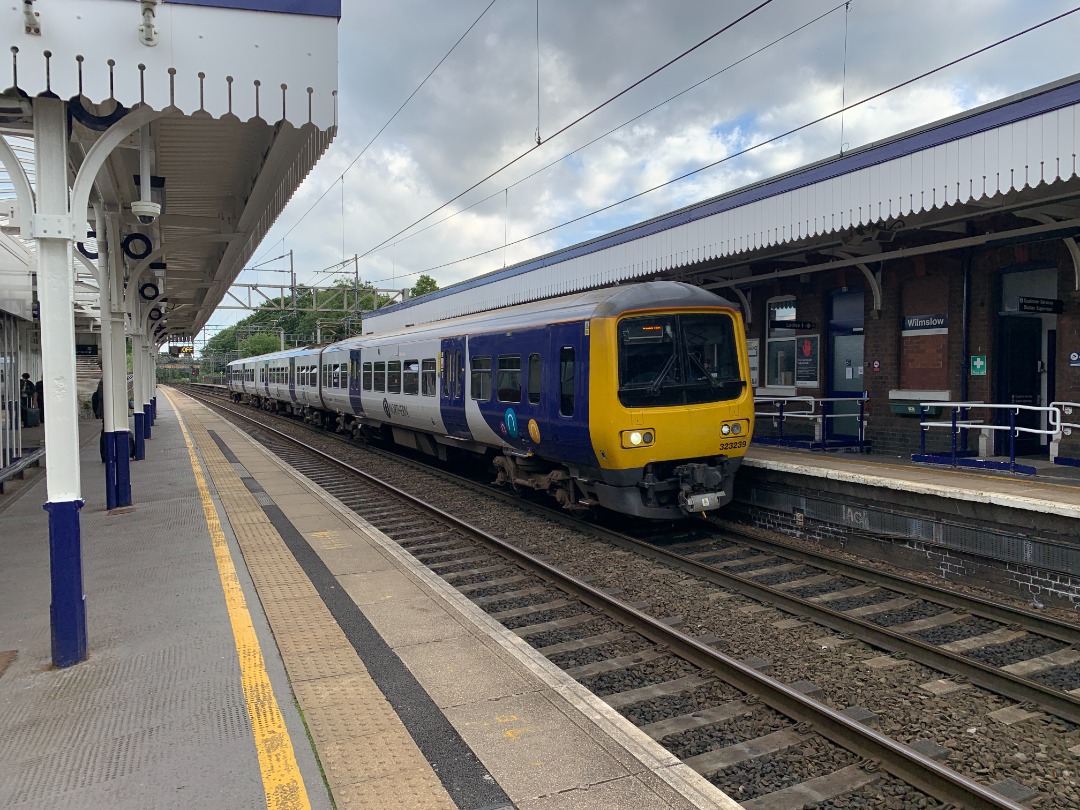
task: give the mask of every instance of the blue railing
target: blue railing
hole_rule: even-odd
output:
[[[870,446],[865,437],[865,415],[866,391],[854,397],[831,397],[819,398],[808,396],[755,397],[755,418],[760,419],[771,419],[776,427],[776,436],[763,436],[755,431],[754,443],[803,448],[814,450],[849,449],[864,450]],[[856,430],[854,435],[838,434],[835,429],[836,420],[855,420]],[[857,403],[858,412],[836,412],[836,403]],[[809,425],[813,435],[793,430],[787,421]]]
[[[1034,475],[1037,471],[1033,465],[1016,463],[1016,441],[1020,434],[1054,436],[1061,419],[1061,412],[1057,405],[1041,406],[971,402],[935,402],[920,402],[920,453],[912,455],[912,460],[918,462],[1003,470],[1015,473]],[[949,453],[928,453],[926,447],[927,433],[932,428],[950,429],[951,449]],[[1009,461],[987,458],[992,452],[984,445],[992,439],[994,432],[1007,432]],[[1017,424],[1020,412],[1038,413],[1048,428],[1038,428]],[[980,449],[977,455],[966,447],[966,432],[973,429],[980,431]],[[947,420],[927,421],[926,416],[928,407],[949,409],[949,416]],[[971,411],[987,411],[987,416],[1003,415],[1007,423],[998,424],[992,419],[971,419]]]

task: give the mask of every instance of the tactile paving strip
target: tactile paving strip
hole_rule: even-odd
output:
[[[335,746],[333,755],[322,758],[325,774],[338,808],[385,806],[405,808],[452,808],[456,807],[394,711],[369,676],[359,658],[261,508],[258,501],[239,478],[236,467],[227,460],[210,437],[204,424],[217,419],[189,402],[178,402],[211,477],[259,594],[311,734],[321,755],[324,746]],[[364,762],[364,751],[380,751],[378,761]]]

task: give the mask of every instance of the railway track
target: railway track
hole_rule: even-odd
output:
[[[812,682],[781,682],[765,674],[766,662],[719,652],[720,638],[678,631],[679,620],[659,606],[639,604],[630,588],[620,596],[602,582],[565,574],[539,557],[454,522],[447,514],[418,506],[390,504],[374,482],[336,481],[324,467],[332,462],[285,448],[281,436],[272,439],[276,452],[398,542],[523,638],[747,807],[858,806],[884,794],[887,807],[934,807],[937,800],[969,807],[1017,807],[1021,805],[933,760],[934,750],[923,754],[858,720],[864,713],[834,709],[814,697],[818,689]],[[709,584],[721,600],[742,591],[770,568],[793,572],[802,562],[770,563],[754,544],[736,546],[727,540],[682,537],[681,555],[626,537],[617,543]],[[755,575],[745,570],[716,584],[724,569],[751,565]],[[804,626],[809,607],[799,601],[793,623]],[[827,575],[835,580],[851,573],[834,569],[801,580]]]

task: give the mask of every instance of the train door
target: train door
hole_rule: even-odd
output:
[[[864,351],[864,294],[862,290],[850,291],[845,288],[831,292],[828,331],[829,372],[827,376],[826,396],[830,398],[860,398],[865,390],[863,373]],[[832,402],[833,418],[828,420],[825,429],[825,438],[854,439],[859,435],[859,405],[857,401],[847,402]]]
[[[290,399],[293,403],[298,402],[296,387],[296,361],[295,357],[290,357],[288,363],[288,368],[287,372],[288,376],[288,380],[287,380]]]
[[[442,339],[440,346],[440,411],[447,434],[457,438],[471,438],[465,414],[465,371],[466,339],[464,335]]]
[[[990,363],[994,381],[994,398],[997,403],[1033,406],[1044,406],[1055,399],[1055,378],[1049,371],[1055,365],[1057,313],[1062,303],[1057,300],[1057,270],[1055,266],[1023,266],[1003,270],[1001,278],[1001,309],[998,320],[995,362]],[[1020,431],[1015,438],[1015,454],[1025,456],[1048,453],[1048,435]],[[1016,425],[1037,430],[1046,430],[1048,426],[1045,414],[1039,411],[1021,410],[1016,415]],[[1010,452],[1008,431],[995,431],[995,454],[1006,455]],[[1008,425],[1008,413],[1001,412],[998,418],[998,424]]]
[[[547,410],[552,438],[558,444],[558,456],[564,460],[588,464],[596,464],[589,432],[588,380],[589,376],[589,339],[585,332],[585,324],[581,322],[551,324],[549,331],[548,356],[552,359],[547,364],[545,388],[552,393]]]
[[[349,400],[352,410],[356,414],[364,413],[361,400],[362,386],[361,350],[357,349],[351,349],[349,353],[349,380],[348,384]]]

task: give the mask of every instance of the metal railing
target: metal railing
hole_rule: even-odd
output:
[[[1059,452],[1060,448],[1060,443],[1063,437],[1072,435],[1073,430],[1080,430],[1080,423],[1071,420],[1080,419],[1080,403],[1072,402],[1059,401],[1050,403],[1050,407],[1055,409],[1055,415],[1051,417],[1051,425],[1055,431],[1050,443],[1050,460],[1056,464],[1072,466],[1080,466],[1080,459],[1061,456]]]
[[[1034,466],[1016,463],[1016,440],[1023,434],[1052,437],[1060,432],[1061,412],[1057,403],[1047,406],[969,402],[952,402],[935,401],[920,403],[920,452],[912,456],[913,461],[1006,470],[1016,473],[1035,474]],[[980,447],[979,457],[974,458],[966,446],[966,431],[974,429],[980,431],[980,443],[989,442],[995,432],[1008,432],[1009,462],[986,458],[990,453],[984,445]],[[948,428],[951,435],[951,449],[949,453],[926,453],[926,437],[931,428]],[[1018,418],[1022,412],[1041,414],[1049,428],[1042,428],[1018,424]],[[926,416],[928,407],[948,409],[949,417],[943,420],[927,421]],[[988,419],[971,418],[971,411],[986,411]],[[992,418],[996,413],[1004,416],[1000,422]]]
[[[773,420],[777,430],[776,436],[754,436],[754,442],[761,444],[770,444],[818,449],[866,448],[869,444],[865,439],[865,404],[868,396],[865,391],[854,397],[827,397],[795,396],[755,397],[755,418]],[[789,419],[810,423],[813,433],[812,437],[799,433],[785,432],[785,423]],[[856,433],[852,436],[836,434],[830,427],[838,420],[856,420]],[[836,412],[837,403],[858,403],[858,412]]]

